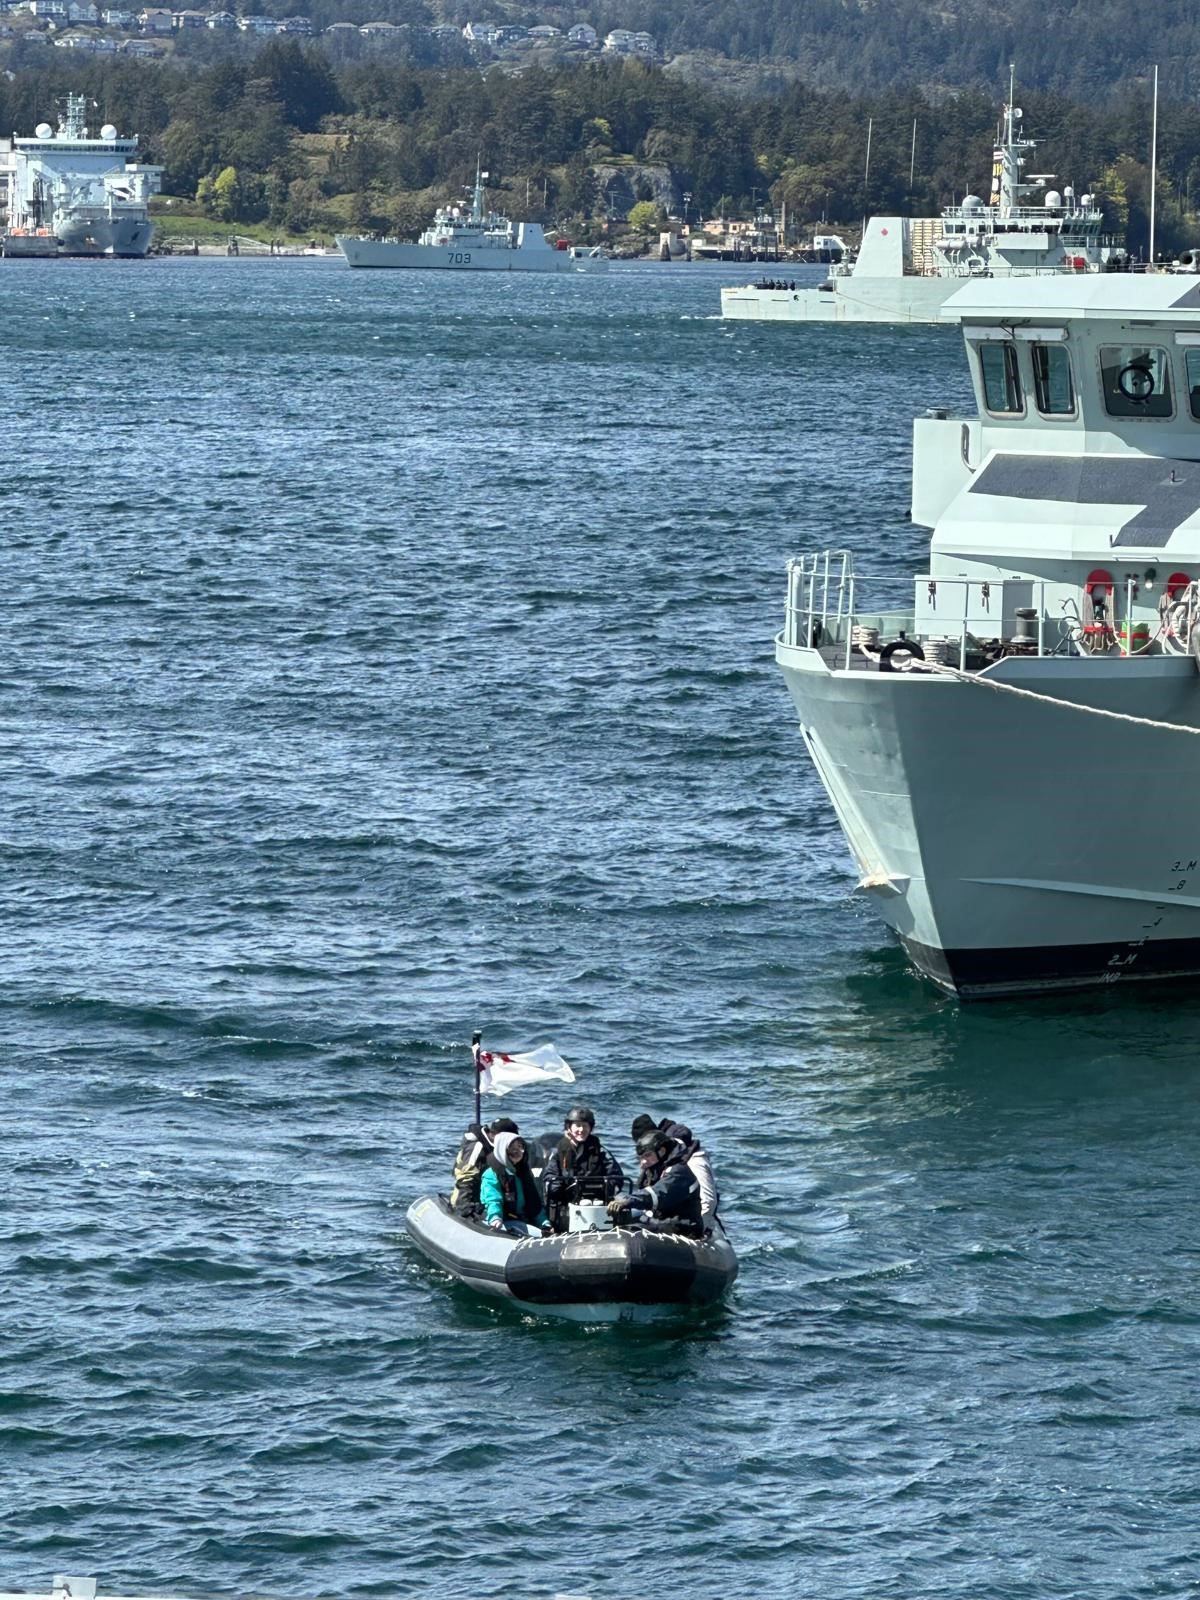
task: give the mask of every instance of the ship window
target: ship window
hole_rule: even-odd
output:
[[[1185,367],[1191,414],[1195,418],[1200,419],[1200,349],[1188,349],[1185,353]]]
[[[1172,404],[1169,368],[1166,351],[1156,347],[1125,345],[1102,347],[1100,352],[1101,370],[1105,404],[1108,414],[1119,417],[1169,417],[1172,413]]]
[[[1044,415],[1074,415],[1075,403],[1069,350],[1063,345],[1035,343],[1031,347],[1036,403],[1039,411]]]
[[[1021,414],[1024,408],[1015,346],[1010,342],[988,341],[980,344],[979,352],[983,381],[985,405],[991,413]]]

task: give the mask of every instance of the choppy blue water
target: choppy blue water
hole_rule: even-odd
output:
[[[596,282],[350,273],[337,263],[4,264],[4,654],[0,680],[0,1017],[4,1070],[0,1268],[0,1587],[45,1586],[52,1571],[95,1572],[108,1590],[433,1597],[536,1595],[762,1597],[1170,1596],[1195,1593],[1200,1119],[1196,1000],[1176,992],[960,1009],[911,975],[862,902],[770,656],[789,552],[845,542],[880,574],[910,569],[925,537],[905,523],[910,415],[965,395],[957,336],[937,330],[731,327],[715,317],[721,269],[625,267]],[[495,1046],[557,1042],[621,1155],[634,1112],[684,1115],[712,1148],[743,1270],[727,1312],[674,1333],[537,1324],[450,1289],[402,1236],[407,1201],[443,1181],[469,1106],[468,1038],[476,1025]],[[553,1126],[564,1097],[524,1091],[506,1105],[532,1126]]]

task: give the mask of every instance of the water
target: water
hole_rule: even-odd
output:
[[[846,543],[881,577],[915,566],[925,536],[905,522],[910,415],[965,396],[958,337],[944,330],[763,328],[715,319],[722,268],[621,267],[602,282],[355,274],[330,261],[5,265],[6,556],[0,812],[5,1203],[0,1231],[0,1587],[45,1586],[54,1570],[95,1572],[108,1589],[295,1595],[595,1595],[931,1597],[1171,1596],[1194,1592],[1199,1123],[1195,998],[1134,993],[962,1010],[913,977],[862,901],[770,656],[789,552]],[[449,1288],[402,1236],[408,1199],[442,1181],[469,1107],[468,1039],[476,1025],[495,1046],[556,1042],[621,1157],[635,1112],[686,1116],[712,1148],[743,1270],[728,1311],[671,1333],[538,1324]],[[564,1097],[524,1091],[505,1105],[535,1128],[555,1125]]]

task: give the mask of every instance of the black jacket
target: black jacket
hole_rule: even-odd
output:
[[[699,1183],[680,1154],[673,1152],[650,1185],[634,1190],[630,1198],[630,1209],[635,1220],[656,1224],[679,1223],[688,1231],[699,1232],[701,1227],[701,1205]]]
[[[605,1180],[605,1196],[610,1197],[618,1191],[623,1181],[623,1173],[617,1161],[594,1134],[590,1134],[582,1146],[577,1146],[565,1134],[543,1168],[542,1179],[548,1203],[561,1204],[577,1197],[582,1180],[592,1178]]]

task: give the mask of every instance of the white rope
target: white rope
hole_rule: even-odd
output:
[[[1066,700],[1027,689],[985,676],[946,665],[922,663],[915,660],[900,670],[953,677],[961,681],[1037,701],[1064,709],[1083,712],[1139,726],[1200,736],[1200,727],[1160,721]]]

